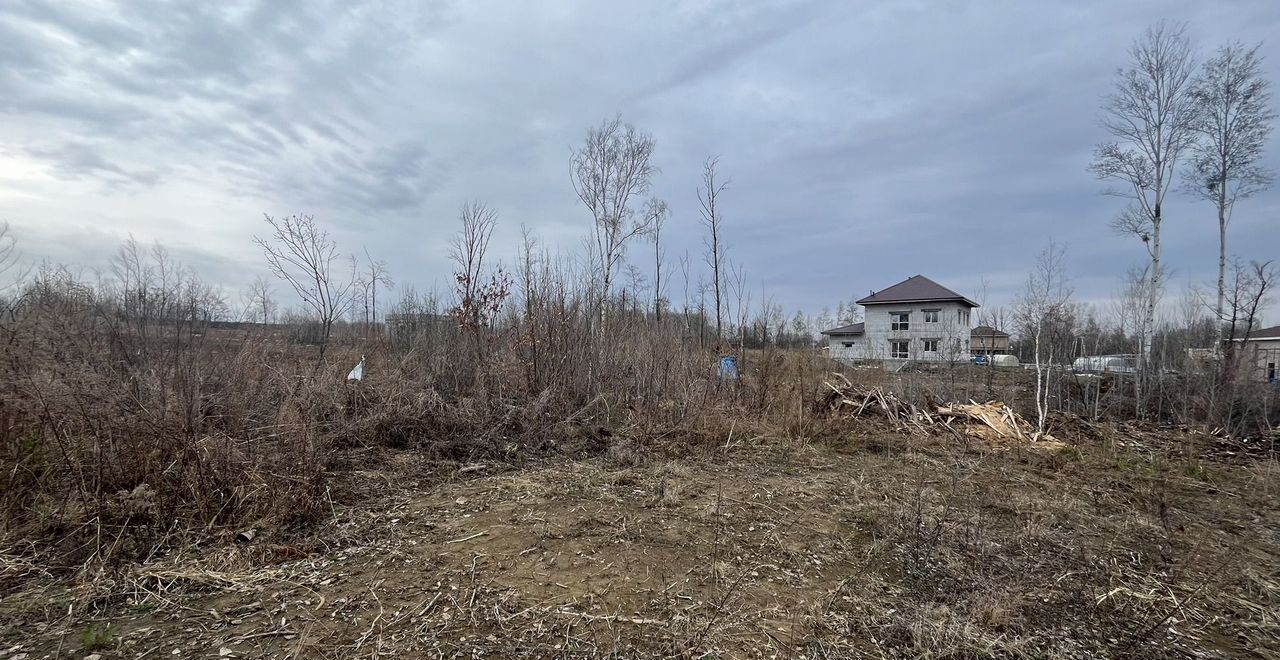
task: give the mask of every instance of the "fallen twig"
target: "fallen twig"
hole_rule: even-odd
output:
[[[446,541],[447,544],[459,543],[474,539],[488,534],[488,530],[485,530],[460,538]]]

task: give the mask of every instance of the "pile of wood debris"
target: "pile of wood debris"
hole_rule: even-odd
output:
[[[888,420],[898,432],[914,435],[927,436],[939,431],[959,436],[977,437],[992,443],[1013,442],[1035,443],[1039,445],[1058,446],[1062,444],[1048,434],[1038,434],[1035,425],[1020,416],[1006,404],[997,401],[941,404],[920,408],[879,387],[857,388],[839,374],[834,374],[843,381],[838,385],[826,382],[827,391],[818,408],[831,415],[855,417],[876,416]]]

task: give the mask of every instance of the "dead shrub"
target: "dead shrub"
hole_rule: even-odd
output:
[[[644,464],[648,458],[648,452],[633,439],[624,437],[615,439],[609,443],[604,455],[607,464],[615,468],[626,468],[637,467]]]

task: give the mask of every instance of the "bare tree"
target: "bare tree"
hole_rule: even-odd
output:
[[[1232,280],[1220,324],[1226,326],[1228,345],[1239,339],[1247,339],[1252,332],[1258,329],[1260,315],[1280,277],[1280,270],[1270,261],[1263,262],[1253,261],[1246,264],[1237,259],[1231,266]],[[1228,358],[1232,351],[1228,346]]]
[[[11,271],[15,270],[18,264],[19,258],[16,246],[16,241],[10,233],[10,227],[7,221],[0,221],[0,277],[4,277]]]
[[[365,317],[364,321],[366,326],[376,325],[378,312],[377,301],[377,290],[379,286],[391,291],[395,284],[389,274],[386,262],[382,260],[374,260],[367,249],[365,249],[366,262],[363,270],[359,278],[363,296]]]
[[[1023,291],[1015,302],[1015,312],[1021,334],[1032,341],[1035,376],[1035,399],[1037,414],[1037,434],[1043,436],[1048,410],[1048,385],[1053,366],[1055,341],[1050,340],[1050,329],[1059,318],[1069,313],[1070,296],[1072,292],[1067,279],[1065,265],[1065,248],[1051,242],[1040,254],[1026,281]]]
[[[662,275],[663,258],[664,254],[661,242],[661,232],[666,220],[665,214],[655,219],[652,229],[652,235],[654,246],[655,267],[654,298],[654,308],[655,320],[660,323],[662,319],[663,286]]]
[[[943,363],[952,369],[959,363],[967,360],[972,348],[966,340],[971,339],[971,329],[968,322],[962,322],[955,314],[945,313],[951,310],[947,310],[939,313],[939,322],[937,323],[938,345],[936,352]],[[954,384],[954,371],[951,375]]]
[[[977,300],[983,305],[977,324],[991,328],[995,331],[1008,332],[1008,315],[1005,306],[986,306],[985,302],[989,296],[986,281],[984,280]],[[987,338],[986,342],[987,358],[985,373],[985,384],[989,395],[994,395],[996,353],[997,343],[996,335],[993,331]]]
[[[706,249],[706,261],[712,270],[712,284],[716,317],[716,333],[718,338],[722,336],[722,266],[725,260],[726,247],[721,238],[723,215],[717,207],[719,196],[729,186],[730,180],[717,180],[719,157],[708,157],[704,163],[702,185],[697,191],[702,219],[708,231],[705,241]]]
[[[460,213],[462,227],[451,243],[450,257],[458,269],[454,272],[456,304],[452,311],[460,328],[474,332],[486,327],[498,313],[510,290],[510,279],[499,267],[485,282],[485,260],[493,230],[496,225],[496,212],[480,202],[470,202],[463,206]]]
[[[738,335],[738,358],[740,362],[745,363],[745,346],[749,320],[751,301],[751,294],[748,288],[745,267],[726,262],[728,278],[727,284],[736,301],[735,313]],[[720,341],[719,336],[716,343]]]
[[[689,272],[690,258],[687,250],[680,255],[680,265],[682,277],[682,292],[683,296],[682,303],[682,311],[684,318],[685,332],[688,333],[691,328],[690,313],[690,300],[689,291],[690,281]]]
[[[1150,260],[1148,294],[1139,323],[1144,340],[1139,365],[1145,372],[1153,339],[1157,292],[1162,289],[1162,235],[1164,201],[1173,181],[1179,157],[1195,140],[1195,105],[1191,96],[1193,65],[1191,45],[1183,27],[1162,22],[1147,30],[1131,47],[1129,67],[1119,70],[1116,90],[1105,100],[1103,124],[1116,140],[1098,146],[1090,168],[1099,179],[1117,181],[1121,186],[1107,192],[1130,200],[1130,204],[1112,224],[1117,231],[1138,237],[1146,248]]]
[[[529,357],[526,369],[526,380],[531,391],[538,387],[540,370],[540,351],[536,310],[539,303],[539,278],[546,269],[540,268],[542,264],[536,253],[538,246],[538,239],[527,225],[521,224],[521,257],[517,267],[517,276],[521,286],[524,307],[523,332],[522,339],[528,351]]]
[[[23,265],[16,241],[11,232],[10,225],[5,221],[0,221],[0,313],[11,320],[16,311],[16,307],[21,299],[20,291],[23,283],[31,273],[32,267]]]
[[[1122,289],[1113,297],[1112,310],[1121,342],[1126,351],[1132,346],[1139,361],[1144,354],[1149,354],[1153,341],[1152,337],[1145,334],[1144,329],[1154,324],[1153,318],[1148,317],[1147,305],[1150,300],[1159,300],[1164,292],[1157,290],[1152,290],[1151,263],[1131,266],[1126,272]],[[1133,382],[1136,415],[1140,418],[1145,416],[1147,388],[1145,387],[1146,373],[1141,369],[1134,375]]]
[[[289,284],[301,299],[305,307],[314,314],[320,325],[320,351],[317,363],[317,370],[322,362],[334,324],[353,304],[352,294],[356,278],[356,263],[353,257],[349,259],[349,271],[336,270],[341,259],[336,243],[325,230],[320,227],[310,215],[284,217],[279,219],[264,214],[265,221],[272,227],[272,234],[266,238],[255,236],[253,240],[262,250],[272,273]]]
[[[1187,172],[1186,189],[1213,203],[1217,209],[1219,232],[1219,259],[1215,313],[1219,319],[1224,315],[1227,267],[1227,229],[1235,203],[1269,187],[1273,175],[1259,163],[1275,115],[1270,106],[1269,82],[1262,75],[1262,58],[1258,53],[1259,45],[1248,48],[1237,42],[1219,48],[1217,55],[1204,64],[1192,87],[1191,96],[1197,108],[1195,127],[1201,138],[1193,150],[1192,169]],[[1217,336],[1221,337],[1222,327],[1219,323]]]
[[[589,130],[585,142],[570,158],[571,181],[579,198],[589,209],[594,219],[594,249],[599,259],[601,301],[610,295],[614,275],[624,255],[627,242],[634,236],[648,232],[654,223],[667,212],[666,204],[660,200],[650,198],[639,211],[633,207],[637,198],[650,191],[653,176],[660,171],[651,161],[656,143],[651,135],[640,131],[617,116]]]
[[[824,306],[814,319],[815,331],[821,332],[832,327],[836,322],[828,306]]]
[[[9,294],[10,289],[16,289],[26,277],[27,273],[20,266],[20,258],[16,245],[16,241],[10,233],[10,225],[6,222],[0,220],[0,313],[12,320],[19,296]]]
[[[1240,409],[1242,388],[1248,378],[1240,378],[1242,362],[1257,362],[1257,354],[1250,351],[1249,339],[1260,323],[1260,313],[1267,305],[1276,287],[1280,282],[1280,269],[1271,262],[1251,262],[1246,264],[1237,259],[1232,264],[1226,304],[1219,324],[1227,327],[1226,347],[1217,383],[1211,401],[1219,421],[1233,433],[1238,433],[1244,423],[1245,411]],[[1225,390],[1229,395],[1219,402],[1217,394],[1220,389]],[[1245,364],[1245,373],[1263,365]]]
[[[265,277],[257,275],[250,287],[246,295],[250,320],[259,315],[262,323],[269,323],[274,315],[275,304],[270,283]]]
[[[707,315],[706,296],[708,288],[705,279],[705,275],[699,272],[696,290],[698,297],[698,326],[699,348],[706,348]]]
[[[814,330],[813,332],[811,321],[801,310],[797,309],[790,320],[789,331],[791,336],[789,344],[794,347],[812,347]]]
[[[1006,330],[1007,320],[1007,312],[1004,306],[997,305],[985,308],[979,317],[979,325],[984,325],[1002,331]]]

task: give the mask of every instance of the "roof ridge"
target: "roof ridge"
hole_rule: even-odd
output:
[[[921,274],[917,274],[884,289],[874,291],[869,295],[855,302],[862,305],[899,302],[928,301],[934,300],[962,302],[972,307],[979,307],[977,303],[958,293]]]

